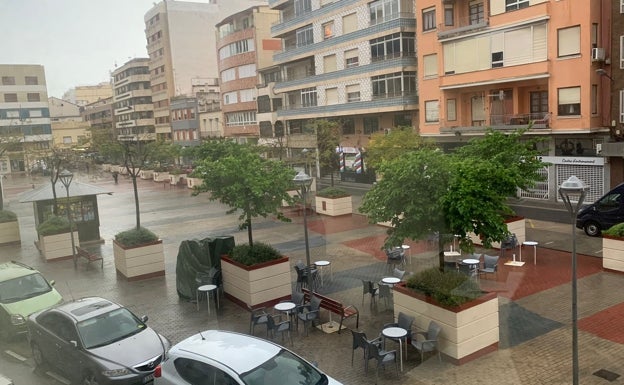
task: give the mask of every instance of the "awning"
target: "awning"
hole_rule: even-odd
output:
[[[96,186],[76,181],[72,181],[69,187],[69,196],[74,197],[87,196],[105,194],[112,194],[112,191]],[[54,199],[52,189],[52,185],[50,182],[49,184],[41,186],[35,189],[24,192],[19,195],[19,202],[21,203],[42,201]],[[57,182],[55,187],[57,198],[63,198],[67,196],[67,193],[65,187],[62,183]]]

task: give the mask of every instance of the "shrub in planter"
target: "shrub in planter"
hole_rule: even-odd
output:
[[[230,259],[244,265],[249,266],[282,258],[283,256],[277,249],[267,244],[260,242],[255,242],[251,248],[249,244],[235,245],[229,255]]]
[[[483,294],[477,282],[464,274],[454,271],[443,272],[436,268],[432,268],[420,272],[410,277],[406,283],[406,287],[431,297],[441,305],[449,307],[455,307],[471,301]]]
[[[619,223],[604,231],[603,230],[603,235],[612,236],[610,237],[624,238],[624,223]]]
[[[331,198],[339,198],[349,196],[351,195],[348,191],[342,188],[338,187],[327,187],[325,188],[320,190],[316,192],[316,196],[318,197]]]
[[[17,216],[14,212],[6,210],[0,210],[0,223],[5,223],[17,221]]]
[[[134,228],[119,233],[115,235],[115,241],[121,245],[125,247],[129,248],[152,243],[158,241],[158,236],[151,231],[143,227],[138,228]]]
[[[52,215],[45,221],[41,223],[37,227],[37,231],[40,236],[45,236],[61,234],[70,232],[70,224],[67,218],[60,216],[56,216]]]

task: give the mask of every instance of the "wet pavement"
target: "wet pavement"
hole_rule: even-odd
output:
[[[161,236],[165,249],[165,276],[145,280],[129,282],[115,272],[111,240],[115,234],[135,225],[134,201],[131,181],[121,176],[116,186],[109,173],[79,174],[77,180],[109,188],[114,194],[98,197],[103,243],[83,246],[104,256],[104,267],[80,260],[75,270],[71,259],[45,263],[34,244],[35,234],[32,204],[18,202],[18,193],[47,182],[41,178],[18,177],[4,180],[5,206],[19,215],[22,245],[0,247],[0,261],[18,260],[38,268],[47,278],[56,280],[56,287],[66,299],[97,295],[122,303],[138,315],[149,315],[149,325],[169,338],[174,343],[201,330],[220,329],[249,333],[249,313],[223,297],[220,308],[209,315],[205,307],[180,299],[176,289],[176,259],[181,241],[232,234],[238,244],[247,242],[247,232],[238,230],[238,214],[225,215],[227,207],[209,200],[206,194],[193,197],[188,189],[143,180],[139,180],[141,224]],[[410,346],[404,361],[404,370],[397,375],[393,367],[380,370],[379,384],[566,384],[572,381],[570,260],[571,224],[532,220],[527,222],[527,238],[538,242],[536,264],[533,264],[533,249],[525,247],[523,251],[524,267],[511,267],[503,264],[510,256],[509,251],[499,265],[499,274],[480,280],[482,288],[499,294],[500,341],[498,350],[461,366],[439,361],[434,354],[421,363],[418,352]],[[388,273],[382,249],[386,228],[367,223],[365,216],[355,214],[334,218],[312,214],[308,221],[311,260],[327,260],[331,262],[331,275],[325,275],[321,293],[359,308],[361,329],[371,338],[380,334],[383,324],[393,320],[393,309],[382,301],[371,303],[370,297],[363,298],[361,279],[379,280]],[[609,381],[592,374],[601,369],[622,375],[624,354],[624,274],[602,271],[601,239],[587,237],[578,229],[577,234],[580,380],[584,384],[604,384]],[[300,326],[300,332],[293,335],[294,343],[285,345],[309,360],[318,362],[320,368],[344,384],[374,384],[375,364],[371,362],[368,374],[364,372],[361,351],[355,351],[355,363],[351,365],[351,335],[347,329],[340,334],[312,330],[307,337]],[[259,218],[253,221],[253,240],[270,243],[290,257],[291,264],[305,259],[302,217],[290,211],[291,223]],[[53,384],[59,381],[32,373],[32,361],[26,342],[18,341],[1,346],[0,371],[13,378],[16,384]],[[437,252],[425,242],[407,242],[410,246],[407,270],[413,272],[437,265]],[[265,331],[259,326],[254,334],[265,337]],[[23,356],[25,361],[21,362],[7,351]],[[355,327],[355,320],[347,320],[346,327]],[[320,317],[326,322],[330,316],[324,311]],[[498,254],[498,250],[480,250],[489,254]],[[355,211],[361,197],[354,197]],[[622,376],[610,383],[624,383]]]

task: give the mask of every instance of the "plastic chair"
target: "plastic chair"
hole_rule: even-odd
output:
[[[389,351],[381,350],[378,344],[371,342],[367,344],[368,348],[368,355],[370,359],[375,359],[377,362],[376,373],[376,377],[375,384],[377,384],[379,375],[379,369],[382,365],[385,369],[385,365],[389,363],[394,362],[398,377],[398,370],[397,354],[396,350]]]
[[[365,333],[356,331],[351,329],[353,339],[352,344],[352,365],[353,367],[354,355],[354,351],[360,348],[363,350],[363,358],[365,362],[365,367],[366,373],[368,370],[368,361],[373,358],[368,355],[368,343],[376,343],[377,345],[381,345],[381,341],[378,339],[368,340]]]
[[[441,356],[440,352],[438,348],[438,336],[441,330],[441,328],[436,322],[432,321],[429,324],[427,332],[419,332],[415,333],[416,339],[411,340],[411,345],[418,350],[421,354],[421,362],[423,362],[425,352],[432,352],[437,350],[438,354],[439,361],[441,361]]]
[[[375,297],[378,291],[378,288],[375,288],[374,283],[373,281],[362,280],[363,287],[363,291],[362,304],[364,304],[364,299],[365,295],[370,294],[371,296],[371,304],[375,301]]]
[[[312,296],[309,305],[303,308],[303,311],[297,314],[299,320],[301,320],[304,324],[304,328],[306,332],[306,337],[308,334],[309,324],[314,324],[314,321],[319,319],[319,316],[321,299],[312,294]]]
[[[491,274],[495,274],[497,278],[497,272],[499,256],[495,256],[484,254],[483,255],[484,259],[484,263],[483,268],[479,268],[479,276],[484,275]]]
[[[392,301],[393,296],[392,295],[392,291],[391,286],[386,284],[380,283],[378,286],[379,300],[383,299],[385,303],[386,309],[389,305],[388,304],[388,300]]]
[[[267,326],[267,338],[269,333],[268,326],[268,318],[271,316],[266,312],[264,307],[255,308],[255,309],[248,305],[248,308],[250,312],[250,334],[253,335],[256,325],[262,325],[262,324]]]
[[[290,339],[291,345],[293,345],[292,334],[290,333],[291,329],[291,320],[286,320],[282,321],[281,315],[272,315],[274,316],[268,315],[268,321],[267,330],[271,332],[271,335],[274,340],[276,334],[281,334],[282,342],[284,341],[284,333],[287,333]]]
[[[404,279],[403,278],[406,272],[403,270],[397,269],[399,268],[394,268],[393,273],[394,276],[400,279]]]
[[[405,329],[407,332],[406,338],[406,342],[410,341],[412,337],[412,325],[415,319],[415,317],[406,314],[400,311],[397,318],[397,322],[389,323],[384,324],[383,328],[392,327],[399,327]],[[397,339],[385,337],[391,340],[395,340]]]

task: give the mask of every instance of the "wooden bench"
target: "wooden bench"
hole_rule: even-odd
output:
[[[90,252],[87,250],[78,246],[76,246],[76,251],[77,257],[85,258],[88,262],[88,266],[90,266],[90,263],[95,261],[99,261],[101,262],[101,266],[103,269],[103,259],[100,255]]]
[[[320,299],[321,299],[320,308],[325,309],[332,313],[339,315],[341,317],[340,324],[338,331],[340,334],[344,320],[349,318],[356,317],[356,330],[359,326],[359,312],[357,308],[352,305],[348,306],[344,306],[343,304],[336,300],[323,295],[316,292],[312,294]],[[305,302],[310,302],[310,293],[308,289],[304,288],[302,290],[305,296]]]

